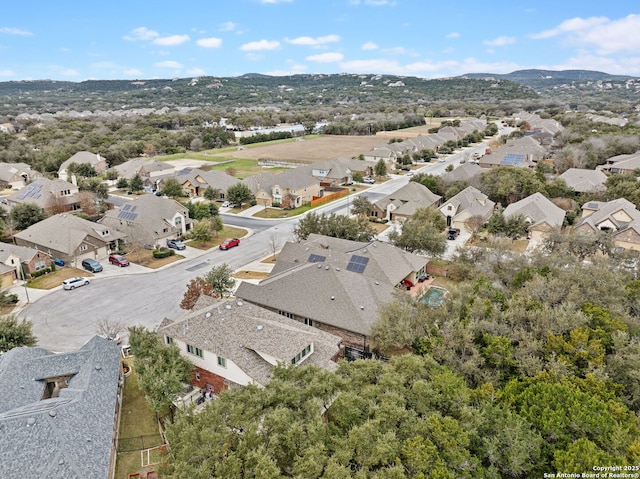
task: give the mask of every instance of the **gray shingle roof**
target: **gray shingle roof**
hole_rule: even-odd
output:
[[[452,183],[458,181],[464,181],[468,182],[471,180],[480,176],[482,172],[482,168],[478,165],[470,163],[464,163],[453,170],[442,175],[442,180],[448,183]]]
[[[607,221],[613,224],[617,230],[621,230],[634,223],[640,223],[640,212],[636,209],[635,205],[624,198],[620,198],[607,202],[590,202],[586,204],[584,209],[596,210],[594,212],[583,218],[576,224],[576,229],[586,224],[594,231],[598,229],[600,224]],[[622,211],[626,215],[620,215]]]
[[[480,216],[486,219],[491,215],[494,209],[495,205],[494,201],[489,200],[487,196],[472,186],[469,186],[453,197],[448,200],[440,209],[446,216],[444,208],[450,204],[454,206],[454,217],[466,211],[471,216]]]
[[[604,185],[607,178],[607,176],[599,170],[592,170],[576,168],[570,168],[559,176],[569,187],[579,193],[603,191],[606,189]]]
[[[10,255],[14,255],[19,257],[21,262],[30,262],[38,251],[37,249],[20,246],[8,243],[0,243],[0,262],[5,262]]]
[[[313,353],[305,359],[304,364],[313,364],[333,371],[337,365],[331,360],[339,351],[340,337],[306,325],[250,303],[238,300],[222,302],[189,314],[177,321],[165,320],[159,329],[160,333],[230,360],[260,384],[265,385],[270,381],[270,374],[273,366],[264,357],[274,358],[280,362],[288,363],[308,345],[313,344]]]
[[[371,327],[376,320],[379,307],[389,302],[397,284],[403,279],[426,266],[427,259],[380,242],[364,243],[311,234],[306,242],[300,243],[287,243],[280,254],[272,274],[258,285],[243,282],[236,292],[237,296],[257,304],[290,312],[301,317],[307,317],[319,322],[369,336]],[[368,262],[362,273],[347,270],[347,266],[354,255],[367,258]],[[323,258],[319,263],[308,262],[312,254]]]
[[[56,354],[40,348],[18,348],[11,350],[0,358],[0,447],[2,453],[2,478],[34,477],[69,479],[90,477],[109,478],[110,453],[113,442],[118,386],[121,371],[119,347],[112,342],[95,336],[76,352]],[[47,378],[72,375],[68,382],[68,387],[61,389],[59,397],[42,400]]]
[[[17,238],[30,243],[36,244],[45,249],[52,249],[73,256],[86,237],[89,236],[103,243],[108,243],[124,237],[124,235],[106,226],[83,219],[71,214],[58,214],[47,218],[14,235]]]
[[[225,191],[231,186],[239,182],[238,178],[236,178],[221,171],[205,171],[194,167],[187,172],[178,176],[177,179],[181,185],[188,181],[194,186],[205,188],[210,187]]]
[[[60,179],[52,180],[45,178],[39,178],[18,191],[7,197],[7,201],[11,204],[34,203],[43,208],[47,208],[50,204],[51,200],[54,196],[61,205],[70,205],[78,202],[77,195],[78,191],[78,187],[66,181]],[[61,195],[66,191],[73,192],[69,195]]]
[[[404,211],[409,215],[413,213],[416,209],[429,207],[437,203],[442,197],[435,194],[422,184],[411,180],[410,182],[393,193],[386,196],[373,204],[385,212],[389,204],[399,202],[398,206],[402,205],[405,206],[410,203]],[[395,210],[394,213],[403,214],[401,211]]]
[[[81,151],[76,153],[60,165],[59,171],[67,170],[71,163],[75,163],[80,164],[87,163],[93,166],[99,165],[101,163],[106,163],[106,159],[98,154],[85,151]]]
[[[515,203],[508,205],[503,212],[504,217],[508,218],[515,215],[523,215],[532,227],[545,222],[553,227],[561,227],[563,223],[566,212],[560,208],[540,193],[535,193]]]

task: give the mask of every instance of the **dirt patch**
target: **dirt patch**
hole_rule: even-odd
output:
[[[327,161],[339,157],[357,157],[372,150],[375,146],[386,144],[388,140],[375,136],[350,136],[328,135],[305,140],[254,147],[249,149],[221,154],[225,157],[256,159],[265,158],[277,160],[289,160],[307,162]],[[396,137],[403,136],[399,131]]]
[[[130,253],[127,257],[131,262],[151,269],[156,269],[184,258],[184,256],[177,254],[172,255],[165,258],[154,258],[152,250],[142,250]]]
[[[231,275],[235,278],[240,279],[253,279],[260,280],[264,279],[268,277],[269,273],[265,272],[247,271],[239,271]]]

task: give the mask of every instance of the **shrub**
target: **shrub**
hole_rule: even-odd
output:
[[[170,249],[161,249],[159,250],[154,250],[152,254],[154,258],[159,259],[168,257],[175,254],[174,250]]]
[[[34,278],[36,278],[43,275],[48,273],[52,271],[51,270],[50,268],[45,268],[31,273],[31,277]]]

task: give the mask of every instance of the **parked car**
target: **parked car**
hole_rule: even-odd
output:
[[[93,273],[99,272],[103,271],[103,266],[97,261],[96,260],[87,258],[83,260],[81,264],[84,269]]]
[[[370,177],[365,177],[364,179],[363,177],[363,182],[369,184],[375,184],[375,179],[374,179]]]
[[[54,262],[55,265],[60,267],[64,267],[65,266],[65,262],[63,260],[59,259],[55,259]]]
[[[168,248],[176,249],[177,250],[184,250],[186,249],[186,245],[182,242],[176,239],[167,239],[166,244]]]
[[[109,263],[113,264],[117,266],[122,267],[129,266],[130,263],[128,259],[121,255],[117,254],[111,254],[108,259]]]
[[[228,201],[224,201],[221,206],[226,208],[227,207],[232,207],[231,203]]]
[[[413,176],[414,174],[414,172],[412,171],[410,171],[405,175],[409,176]]]
[[[81,286],[88,285],[90,282],[89,278],[83,277],[75,277],[64,280],[62,284],[64,290],[72,290],[76,288]]]
[[[413,285],[412,281],[408,280],[409,279],[405,279],[401,281],[401,284],[408,290],[410,290]]]
[[[425,274],[421,274],[417,279],[418,282],[421,283],[429,279],[430,277],[430,275],[426,273]]]
[[[447,239],[450,240],[454,240],[458,237],[460,233],[460,229],[456,228],[450,228],[447,235]]]
[[[233,247],[239,246],[240,242],[240,240],[236,238],[232,238],[230,239],[226,239],[219,245],[219,249],[222,250],[227,250]]]

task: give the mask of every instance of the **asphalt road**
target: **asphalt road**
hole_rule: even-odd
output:
[[[76,350],[98,332],[96,324],[101,319],[117,320],[129,326],[141,325],[154,330],[165,317],[178,318],[185,312],[178,307],[187,285],[190,280],[207,272],[214,266],[225,263],[238,270],[247,264],[272,254],[274,242],[280,248],[287,241],[293,240],[293,228],[298,220],[294,218],[285,220],[269,220],[223,214],[223,221],[228,224],[250,229],[250,236],[242,240],[241,245],[228,251],[213,250],[154,271],[132,274],[133,270],[123,269],[115,275],[101,277],[99,272],[92,280],[91,284],[72,291],[66,291],[59,288],[45,295],[24,309],[18,316],[30,320],[41,347],[58,352]],[[398,189],[409,181],[410,177],[393,175],[391,180],[373,186],[362,194],[374,201]],[[416,171],[438,175],[444,173],[448,164],[458,165],[462,159],[468,159],[474,151],[482,151],[485,147],[479,146],[450,156],[443,162],[428,164]],[[332,213],[347,214],[351,199],[347,197],[315,209],[319,213]],[[198,255],[194,249],[189,256]]]

